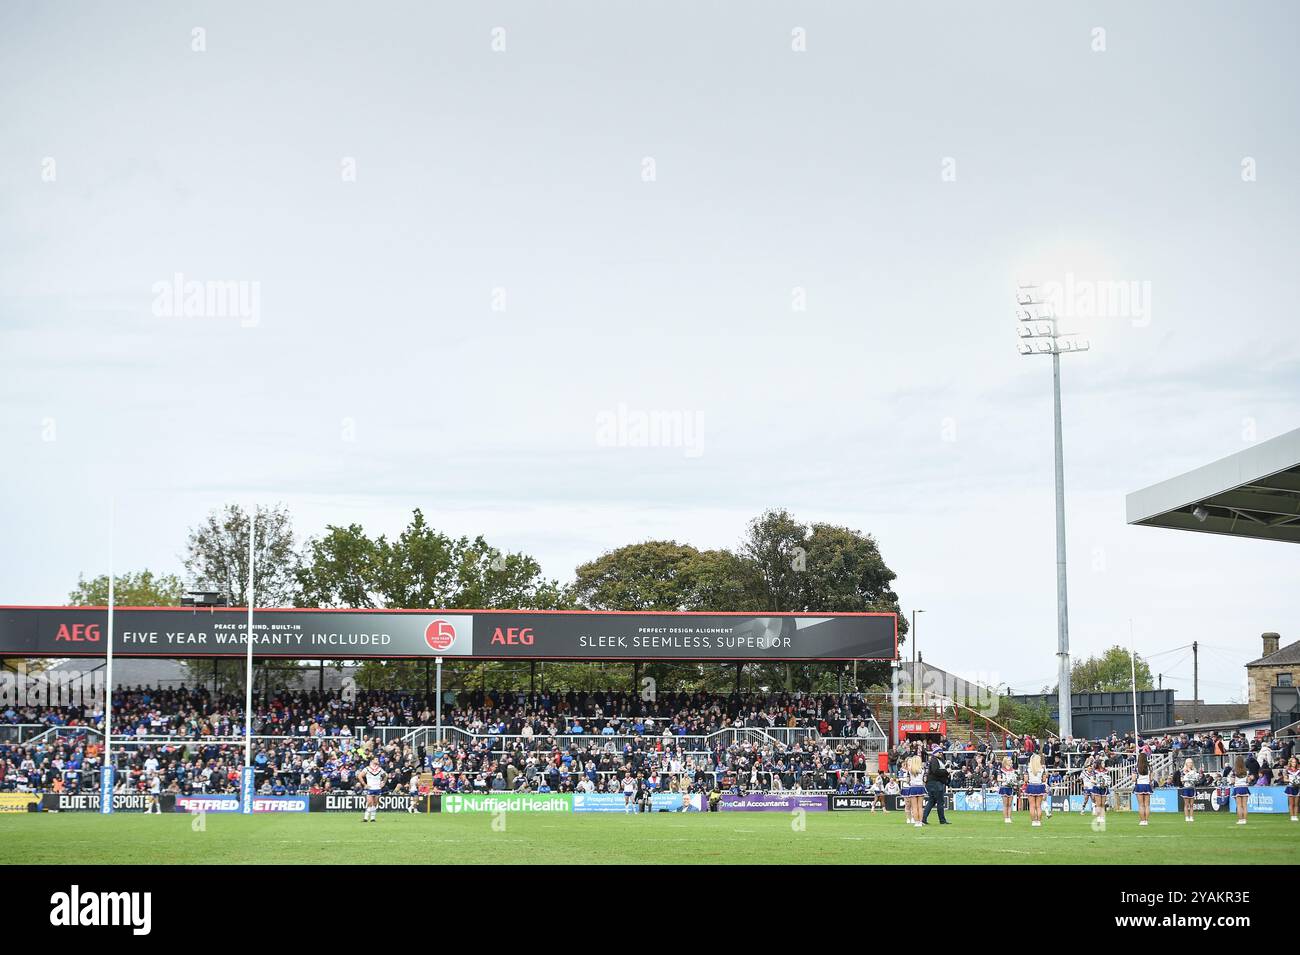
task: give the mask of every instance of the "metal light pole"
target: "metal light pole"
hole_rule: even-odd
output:
[[[1033,285],[1018,286],[1016,297],[1021,356],[1051,354],[1053,364],[1053,391],[1055,458],[1055,477],[1058,661],[1059,729],[1062,740],[1072,736],[1071,685],[1069,648],[1062,426],[1060,387],[1060,355],[1065,352],[1089,351],[1090,342],[1059,330],[1056,316],[1043,300],[1038,287]]]

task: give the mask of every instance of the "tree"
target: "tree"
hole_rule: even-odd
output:
[[[1029,735],[1039,738],[1045,738],[1048,734],[1057,734],[1057,722],[1052,718],[1050,708],[1046,701],[1018,702],[1007,696],[998,697],[996,708],[991,713],[998,722],[1017,735]]]
[[[760,606],[767,610],[793,612],[891,612],[899,614],[898,629],[901,641],[908,629],[891,585],[896,575],[885,564],[873,537],[854,530],[827,524],[814,524],[810,529],[783,509],[768,511],[751,522],[740,552],[755,564],[761,584]],[[803,689],[826,685],[829,679],[839,680],[840,664],[809,664],[802,667]],[[889,679],[887,664],[877,662],[858,669],[859,680],[883,682]],[[794,668],[785,665],[784,681],[787,688],[794,689]]]
[[[1090,657],[1085,660],[1075,660],[1071,670],[1071,692],[1126,692],[1132,689],[1132,671],[1129,649],[1116,645],[1108,649],[1099,657]],[[1138,691],[1154,689],[1150,667],[1139,655],[1136,659],[1136,683]]]
[[[757,566],[751,561],[726,549],[699,551],[689,559],[685,571],[689,584],[686,609],[698,611],[756,611],[761,605],[761,581]]]
[[[760,583],[760,609],[791,612],[804,610],[806,591],[802,575],[806,570],[808,528],[794,519],[788,512],[783,509],[768,511],[750,522],[747,535],[740,548],[741,555],[753,563]]]
[[[672,541],[648,541],[615,549],[577,567],[572,591],[575,599],[583,608],[631,611],[738,610],[755,609],[757,576],[751,563],[726,550],[704,551]]]
[[[896,576],[884,562],[874,538],[852,529],[821,523],[809,527],[798,522],[785,510],[770,510],[751,522],[740,552],[756,565],[761,582],[763,609],[792,612],[900,612],[897,594],[890,588]],[[906,632],[905,620],[900,619],[900,634]]]
[[[156,575],[147,569],[136,573],[127,573],[116,576],[114,597],[116,606],[150,607],[155,606],[177,606],[184,591],[184,586],[177,576],[170,574]],[[107,606],[109,597],[108,574],[103,574],[88,580],[79,575],[77,587],[69,593],[68,602],[70,606]]]
[[[359,525],[328,527],[324,536],[307,541],[303,559],[295,574],[297,606],[380,608],[407,608],[558,609],[566,605],[564,593],[558,582],[544,578],[537,560],[522,553],[504,553],[481,538],[452,538],[429,526],[418,508],[397,540],[389,541],[384,535],[372,540]]]
[[[234,605],[246,606],[248,590],[249,515],[237,505],[229,505],[223,509],[212,511],[202,524],[190,530],[184,563],[196,589],[213,591],[229,596]],[[299,561],[295,548],[291,519],[286,507],[278,505],[273,508],[258,507],[256,511],[256,537],[254,558],[256,567],[255,602],[265,607],[291,606],[297,589],[296,571]]]
[[[884,562],[874,538],[846,528],[825,524],[814,524],[807,540],[806,573],[802,576],[805,607],[812,611],[843,612],[900,612],[898,598],[891,585],[897,576]],[[904,622],[900,620],[900,632],[906,632]]]
[[[898,598],[891,588],[895,575],[885,564],[874,539],[859,532],[826,524],[804,525],[784,510],[769,510],[751,522],[737,552],[722,549],[705,551],[674,541],[649,541],[617,548],[577,568],[573,592],[578,605],[590,609],[658,611],[899,612]],[[722,688],[732,684],[742,674],[715,666],[652,664],[645,671],[673,688]],[[834,689],[848,669],[842,663],[809,663],[798,667],[800,690]],[[744,665],[743,675],[752,685],[795,687],[795,666],[757,662]],[[888,666],[882,663],[858,668],[859,679],[869,682],[888,682]],[[906,633],[906,622],[900,619],[900,633]]]
[[[761,588],[756,565],[752,561],[724,549],[704,551],[673,541],[648,541],[612,550],[577,568],[572,591],[575,601],[585,609],[636,611],[743,611],[759,609]],[[684,691],[726,689],[734,684],[736,672],[719,667],[686,662],[648,660],[643,670],[633,661],[633,676],[651,677],[656,685]],[[553,665],[547,665],[548,686],[552,684]]]
[[[429,526],[421,511],[416,509],[408,526],[392,542],[384,535],[372,540],[359,525],[329,526],[323,536],[307,541],[304,558],[296,572],[297,606],[380,608],[499,609],[561,609],[569,605],[564,591],[557,582],[543,577],[539,563],[527,554],[502,552],[480,537],[451,537]],[[357,680],[363,687],[422,686],[426,675],[422,661],[366,661],[361,665]],[[445,677],[470,683],[502,667],[499,661],[459,661],[446,667]]]
[[[378,547],[358,524],[352,524],[346,527],[328,526],[323,537],[309,539],[305,545],[303,559],[296,572],[297,592],[294,598],[298,606],[317,607],[343,607],[363,609],[373,608],[381,604],[384,597],[371,589],[378,584],[376,571]]]

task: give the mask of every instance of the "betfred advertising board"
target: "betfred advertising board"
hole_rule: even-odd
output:
[[[237,813],[241,811],[241,801],[238,795],[213,795],[204,795],[176,796],[174,809],[179,812],[201,813]]]
[[[286,795],[284,796],[254,796],[253,801],[253,813],[304,813],[309,811],[309,795]]]

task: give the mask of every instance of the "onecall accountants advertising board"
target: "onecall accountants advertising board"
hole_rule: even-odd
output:
[[[317,659],[472,657],[478,658],[648,660],[802,660],[895,659],[898,621],[895,614],[660,613],[577,611],[454,611],[269,609],[253,611],[254,656]],[[124,656],[215,657],[244,655],[247,609],[115,608],[113,653]],[[103,607],[0,607],[0,656],[103,656],[109,615]]]

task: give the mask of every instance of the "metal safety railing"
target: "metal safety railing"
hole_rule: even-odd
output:
[[[708,767],[704,768],[683,768],[674,772],[666,768],[649,770],[642,773],[659,781],[655,791],[666,791],[669,784],[685,779],[693,786],[698,783],[711,787],[728,788],[735,784],[745,791],[835,793],[843,786],[859,786],[866,792],[875,774],[860,770],[837,770],[815,769],[776,771],[740,771],[724,768]],[[622,770],[598,770],[584,771],[575,769],[553,772],[543,769],[528,773],[523,771],[514,779],[516,789],[522,780],[533,786],[546,782],[554,792],[556,786],[565,791],[576,791],[581,781],[595,777],[594,793],[622,792],[622,782],[627,774]],[[473,777],[475,773],[453,773],[447,775]]]
[[[296,754],[307,755],[325,748],[343,748],[377,738],[383,746],[396,742],[406,748],[431,752],[448,747],[480,749],[496,754],[558,750],[583,754],[619,756],[628,748],[685,764],[713,766],[717,753],[729,753],[736,747],[762,758],[790,758],[792,754],[815,753],[838,760],[856,754],[869,759],[888,748],[886,736],[874,720],[870,720],[867,734],[850,737],[821,737],[815,729],[803,727],[731,727],[702,736],[650,735],[563,734],[556,736],[515,736],[471,733],[459,727],[356,727],[352,735],[296,735],[256,734],[251,738],[255,747],[288,745]],[[152,750],[190,751],[215,746],[221,755],[242,756],[244,735],[114,734],[110,742],[114,760]],[[847,767],[761,771],[752,782],[761,787],[799,788],[816,773],[819,789],[838,789],[840,778],[867,778],[878,770],[873,765],[870,770]],[[25,742],[36,745],[74,740],[103,744],[103,732],[91,726],[40,727],[40,731]],[[64,776],[79,775],[79,786],[93,785],[101,758],[92,756],[79,771],[68,771]],[[708,770],[716,776],[736,777],[735,770]]]
[[[23,744],[40,735],[45,735],[48,731],[60,728],[47,723],[28,724],[22,723],[13,723],[11,724],[0,724],[0,744]]]

